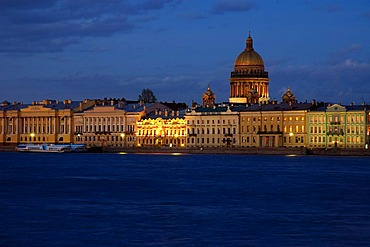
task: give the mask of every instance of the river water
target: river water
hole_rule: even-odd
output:
[[[0,153],[0,246],[370,246],[370,159],[366,157],[273,156],[225,155],[132,154],[61,154]]]

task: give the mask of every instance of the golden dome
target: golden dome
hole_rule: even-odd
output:
[[[235,68],[237,66],[264,66],[264,62],[262,58],[257,52],[253,51],[248,51],[244,50],[236,59],[234,64]]]
[[[234,65],[235,69],[236,69],[241,66],[249,66],[264,67],[264,62],[262,58],[253,48],[253,41],[249,33],[249,35],[246,41],[246,47],[244,51],[239,54],[234,63]]]

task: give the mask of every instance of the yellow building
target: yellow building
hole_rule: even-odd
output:
[[[368,141],[367,126],[366,121],[367,111],[365,106],[359,105],[344,106],[336,104],[331,105],[323,105],[312,111],[307,114],[308,136],[308,147],[313,148],[331,148],[335,147],[344,148],[364,148]]]
[[[265,105],[253,105],[249,106],[244,110],[240,112],[240,125],[241,147],[306,147],[306,113],[312,108],[312,104],[308,103],[279,103],[281,104],[273,103]]]
[[[30,142],[35,143],[73,143],[73,116],[74,112],[80,111],[94,104],[96,102],[87,100],[83,102],[68,100],[61,101],[53,100],[44,100],[40,102],[35,101],[30,104],[15,103],[6,107],[4,105],[0,120],[1,124],[1,139],[3,144],[10,144],[14,145],[20,143],[26,143]]]
[[[103,147],[130,147],[135,146],[136,140],[135,132],[136,130],[136,122],[140,120],[145,113],[145,106],[138,104],[127,104],[123,102],[115,100],[106,100],[84,111],[74,114],[74,137],[75,143],[82,143],[92,147],[96,146]]]
[[[148,104],[146,112],[146,116],[137,122],[136,123],[137,128],[136,131],[136,139],[138,147],[186,147],[186,122],[184,118],[183,110],[178,104],[174,103],[155,103],[153,104]]]
[[[246,47],[244,51],[239,54],[234,63],[234,71],[231,72],[230,81],[230,95],[229,102],[232,103],[242,104],[249,103],[269,103],[269,81],[268,72],[265,71],[264,62],[261,56],[254,50],[253,45],[253,41],[249,33],[249,35],[246,41]]]
[[[185,117],[187,125],[187,147],[239,147],[239,110],[246,108],[243,106],[237,106],[233,107],[225,106],[217,106],[212,107],[197,107],[187,111]]]

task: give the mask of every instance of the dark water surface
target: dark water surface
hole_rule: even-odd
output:
[[[0,246],[370,246],[370,158],[359,157],[265,156],[224,155],[201,155],[85,154],[42,154],[0,153]]]

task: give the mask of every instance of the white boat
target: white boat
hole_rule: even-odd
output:
[[[15,149],[20,152],[44,152],[55,153],[74,152],[86,152],[87,150],[86,145],[82,144],[19,144]]]

